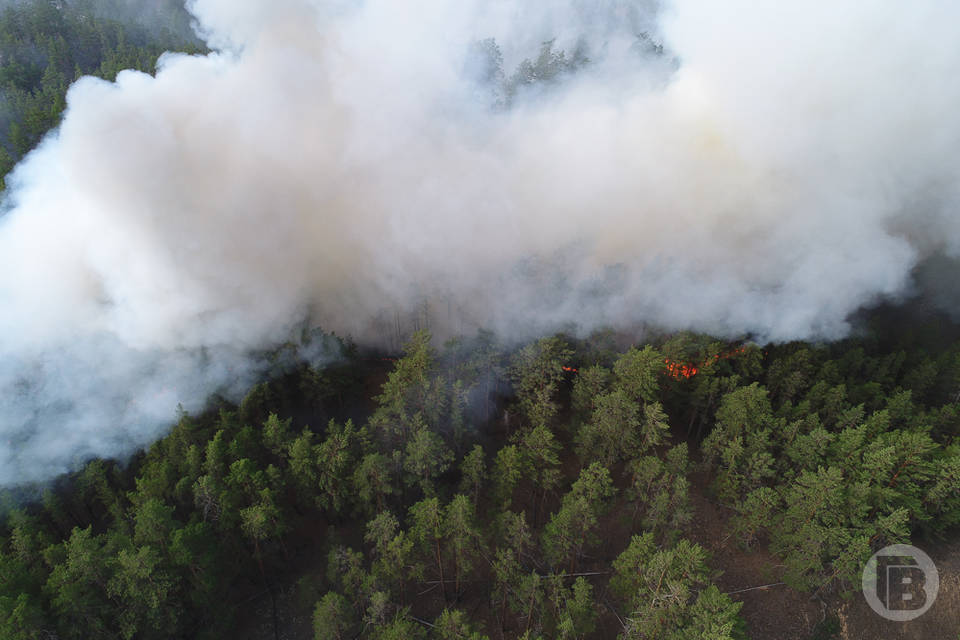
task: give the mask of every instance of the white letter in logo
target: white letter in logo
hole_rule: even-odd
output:
[[[939,587],[939,575],[934,563],[927,554],[914,546],[898,544],[885,547],[872,556],[864,568],[862,576],[863,593],[869,605],[879,615],[892,621],[907,621],[918,617],[927,611],[936,599]]]

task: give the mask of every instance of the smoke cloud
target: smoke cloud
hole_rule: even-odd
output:
[[[125,71],[112,83],[84,77],[71,88],[63,125],[14,170],[0,224],[0,485],[50,478],[92,455],[118,456],[151,441],[171,422],[177,403],[196,411],[211,391],[237,394],[255,374],[245,353],[285,340],[303,319],[361,340],[385,342],[400,319],[426,315],[441,334],[485,326],[515,338],[564,327],[655,325],[774,340],[841,337],[858,307],[910,294],[915,265],[935,254],[960,258],[960,110],[960,41],[954,35],[958,9],[949,2],[799,2],[574,0],[539,5],[511,0],[363,0],[195,0],[188,6],[213,53],[206,56],[166,55],[156,77]]]

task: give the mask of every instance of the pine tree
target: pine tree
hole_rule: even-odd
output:
[[[453,459],[453,454],[446,446],[440,437],[425,427],[420,427],[413,434],[406,446],[404,460],[404,470],[412,476],[414,482],[418,484],[426,497],[434,494],[434,480],[448,469]]]
[[[480,490],[487,477],[487,470],[483,448],[479,445],[474,445],[470,452],[466,455],[461,463],[461,481],[460,488],[461,492],[471,495],[473,504],[476,505],[479,499]]]
[[[642,453],[640,444],[641,430],[640,406],[628,396],[622,388],[599,396],[594,401],[595,408],[590,421],[581,427],[577,437],[579,445],[578,456],[583,460],[598,460],[608,466],[620,460],[634,457]]]
[[[624,391],[630,400],[640,403],[651,403],[656,401],[659,388],[658,376],[665,370],[665,362],[662,354],[649,345],[642,349],[632,348],[618,358],[614,364],[613,368],[615,376],[614,388]]]
[[[482,548],[482,540],[481,533],[476,521],[476,515],[473,503],[465,495],[457,494],[445,508],[443,516],[443,534],[454,568],[454,576],[455,594],[458,599],[461,594],[461,581],[473,568],[475,560]]]
[[[559,410],[557,395],[559,384],[563,377],[563,367],[572,355],[572,351],[560,336],[545,338],[525,347],[515,356],[509,373],[515,387],[518,401],[529,427],[547,427]]]
[[[596,542],[595,533],[599,518],[606,510],[609,500],[615,492],[609,472],[602,464],[595,462],[588,467],[582,470],[580,476],[562,500],[560,509],[551,516],[543,534],[543,547],[545,557],[552,566],[558,566],[568,561],[572,572],[585,548]]]
[[[313,628],[315,640],[347,640],[354,637],[353,629],[355,624],[353,618],[354,612],[348,601],[336,592],[328,592],[315,606],[313,614]]]

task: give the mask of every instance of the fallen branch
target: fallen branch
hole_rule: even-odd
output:
[[[432,629],[437,626],[425,620],[416,617],[409,614],[408,613],[406,617],[416,622],[426,626]]]
[[[609,575],[613,571],[596,571],[592,572],[584,572],[557,574],[537,574],[543,579],[560,576],[564,578],[577,577],[585,577],[603,575]],[[442,581],[438,580],[425,581],[418,583],[425,585],[439,585],[441,582],[446,583],[454,583],[455,579],[447,579]],[[478,579],[470,580],[461,578],[460,583],[488,583],[493,581],[490,579]]]
[[[726,595],[736,594],[759,589],[767,589],[776,586],[784,585],[787,583],[781,582],[776,583],[772,583],[738,590],[727,592],[725,591]]]
[[[627,626],[624,621],[619,614],[616,609],[608,600],[604,595],[603,597],[603,602],[608,609],[614,614],[624,631],[627,631]]]

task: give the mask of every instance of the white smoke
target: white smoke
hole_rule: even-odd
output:
[[[573,0],[539,5],[512,0],[338,0],[195,0],[190,7],[214,53],[201,57],[167,55],[155,77],[124,71],[113,84],[86,77],[71,87],[63,125],[15,169],[0,226],[0,381],[0,485],[48,478],[90,455],[121,455],[159,435],[179,403],[195,411],[213,389],[235,394],[252,380],[245,352],[284,340],[307,314],[324,328],[379,342],[396,329],[392,319],[429,307],[432,326],[450,332],[481,325],[518,337],[573,324],[580,329],[648,324],[775,339],[843,336],[849,314],[866,304],[908,293],[915,264],[937,251],[960,256],[960,150],[960,42],[953,32],[958,9],[945,1],[839,3],[678,0],[663,7],[630,0]],[[553,84],[538,83],[505,101],[501,88],[478,81],[475,42],[492,37],[501,46],[506,76],[549,41],[569,56],[584,46],[589,63]]]

